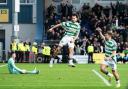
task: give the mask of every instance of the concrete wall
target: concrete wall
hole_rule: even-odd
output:
[[[27,40],[34,41],[34,39],[36,31],[36,24],[20,24],[20,26],[19,37],[22,38],[20,39],[24,41]],[[9,46],[11,41],[12,29],[12,24],[1,24],[0,26],[0,30],[1,29],[5,30],[5,49],[8,50],[9,50]]]

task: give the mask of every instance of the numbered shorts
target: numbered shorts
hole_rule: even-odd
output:
[[[107,66],[112,68],[112,70],[116,70],[117,68],[116,62],[113,60],[105,60],[100,64],[103,64],[107,65]]]
[[[68,35],[64,36],[61,40],[59,44],[59,46],[63,47],[64,45],[68,45],[69,48],[74,48],[73,36],[72,38],[72,36],[66,36]]]

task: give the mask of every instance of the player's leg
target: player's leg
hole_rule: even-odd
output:
[[[50,61],[50,65],[48,66],[53,67],[53,63],[55,58],[58,54],[59,53],[61,48],[65,45],[67,44],[68,40],[67,36],[64,36],[61,40],[58,47],[57,48],[53,54]]]
[[[111,81],[111,79],[113,76],[109,71],[108,73],[107,67],[109,66],[108,61],[105,61],[105,60],[101,63],[100,68],[101,72],[108,76],[109,77],[109,81]]]
[[[9,73],[12,74],[39,74],[39,70],[33,69],[35,70],[30,71],[24,70],[21,71],[23,72],[16,70],[12,70],[14,71]]]
[[[105,74],[107,75],[111,75],[110,74],[107,70],[107,65],[103,64],[101,64],[100,67],[100,71]]]
[[[54,54],[54,58],[55,57],[59,54],[61,49],[63,46],[61,45],[62,46],[58,46]]]
[[[73,60],[74,48],[70,47],[69,48],[69,65],[73,67],[75,67],[74,62],[73,64]]]
[[[10,72],[10,74],[20,74],[22,73],[16,70],[12,70],[14,71]]]
[[[60,46],[58,46],[56,50],[53,54],[51,58],[49,67],[53,67],[54,60],[56,56],[57,56],[59,52],[62,47]]]
[[[112,70],[112,72],[115,78],[116,82],[116,87],[120,87],[120,82],[119,75],[117,71],[118,70]]]
[[[39,74],[40,71],[38,70],[36,70],[36,67],[35,69],[31,71],[23,70],[22,70],[21,74]]]
[[[117,70],[117,66],[115,62],[113,61],[111,65],[112,69],[112,72],[115,78],[116,82],[116,87],[120,87],[120,80],[119,75]]]
[[[35,70],[31,71],[26,71],[25,75],[26,74],[39,74],[39,70]]]
[[[69,43],[68,42],[69,52],[69,65],[73,67],[75,67],[74,63],[73,62],[74,49],[74,41],[73,43],[72,38],[68,38],[71,39]]]
[[[53,67],[54,57],[51,57],[49,67]]]

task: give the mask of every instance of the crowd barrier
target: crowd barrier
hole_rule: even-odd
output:
[[[96,64],[98,64],[102,62],[103,59],[104,61],[105,54],[103,53],[94,53],[93,56],[93,60],[94,60]],[[120,54],[123,58],[124,54],[123,53]]]

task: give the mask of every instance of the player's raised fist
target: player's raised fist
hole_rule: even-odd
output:
[[[48,32],[52,32],[53,30],[54,29],[49,29]]]
[[[97,27],[99,28],[96,28],[96,32],[97,31],[101,32],[102,31],[101,28]]]

